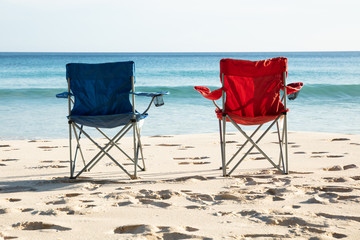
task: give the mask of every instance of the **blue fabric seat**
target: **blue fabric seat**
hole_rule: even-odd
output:
[[[146,117],[146,115],[136,114],[132,112],[132,106],[129,99],[129,95],[132,90],[132,84],[131,77],[134,76],[134,62],[133,61],[123,62],[96,64],[72,63],[66,65],[67,79],[71,79],[70,84],[71,91],[75,98],[74,105],[68,118],[72,121],[87,126],[105,128],[113,128],[118,126],[125,125],[128,121],[134,117],[138,120]]]

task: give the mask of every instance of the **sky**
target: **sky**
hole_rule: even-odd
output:
[[[0,52],[254,52],[303,51],[360,51],[360,0],[354,0],[168,0],[0,0]]]

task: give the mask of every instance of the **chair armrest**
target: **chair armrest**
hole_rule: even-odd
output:
[[[161,91],[159,92],[148,93],[144,92],[130,92],[130,94],[134,94],[136,96],[154,97],[165,95],[171,94],[167,91]]]
[[[303,84],[302,82],[299,82],[295,83],[291,83],[286,86],[286,90],[287,94],[289,100],[295,100],[299,94],[299,92],[303,86]],[[280,88],[284,91],[284,87]]]
[[[165,104],[164,103],[162,96],[170,94],[168,91],[161,91],[159,92],[154,93],[136,92],[130,92],[130,94],[134,94],[136,96],[141,96],[150,97],[152,98],[148,106],[144,112],[141,114],[146,114],[150,108],[153,102],[154,102],[156,107],[159,107]]]
[[[299,82],[295,83],[291,83],[287,85],[286,86],[287,95],[289,95],[295,92],[296,92],[300,91],[303,86],[303,83],[302,82]],[[281,90],[284,90],[284,87],[281,87]]]
[[[73,96],[73,94],[68,92],[64,92],[62,93],[56,94],[56,98],[68,98],[69,94],[71,96]]]
[[[199,92],[202,96],[210,100],[218,100],[222,95],[222,91],[226,89],[223,88],[217,89],[211,92],[209,88],[200,86],[195,86],[194,89]]]

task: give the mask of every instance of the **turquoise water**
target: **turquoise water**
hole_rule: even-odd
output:
[[[29,139],[52,138],[66,138],[68,133],[66,116],[67,112],[67,101],[63,99],[56,99],[55,94],[62,92],[67,88],[65,77],[65,64],[72,62],[94,63],[133,60],[136,65],[136,90],[148,92],[163,90],[170,91],[170,95],[164,97],[165,105],[159,108],[152,107],[146,120],[142,131],[143,135],[205,133],[217,131],[218,125],[212,102],[205,99],[191,88],[195,85],[207,86],[213,89],[220,87],[219,74],[219,60],[223,58],[232,58],[252,60],[258,60],[281,56],[288,58],[288,82],[303,82],[305,86],[296,100],[289,102],[289,130],[294,131],[314,131],[348,133],[360,134],[360,52],[283,52],[279,53],[0,53],[0,139]],[[149,99],[139,96],[136,100],[138,112],[144,110]]]

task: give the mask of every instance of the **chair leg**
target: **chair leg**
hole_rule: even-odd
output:
[[[84,167],[86,165],[85,160],[81,147],[80,143],[80,139],[81,131],[79,132],[79,136],[77,133],[74,124],[73,126],[73,130],[74,134],[77,144],[77,146],[75,151],[74,160],[74,165],[75,163],[75,159],[77,158],[77,154],[79,150],[83,163]],[[81,126],[81,129],[83,129],[83,126]],[[85,171],[88,171],[86,168]],[[74,168],[75,170],[75,165]]]
[[[138,156],[137,152],[136,135],[136,126],[137,122],[135,121],[134,120],[132,124],[133,130],[133,141],[134,157],[134,175],[130,178],[135,179],[137,178]]]
[[[72,156],[72,125],[71,127],[72,123],[70,121],[69,123],[69,145],[70,161],[70,179],[73,179],[74,177],[73,161]]]
[[[226,134],[226,117],[223,117],[222,123],[221,125],[221,120],[219,120],[220,140],[221,150],[222,165],[223,175],[225,178],[227,175],[226,155],[226,138],[225,140]]]
[[[288,174],[289,173],[288,158],[288,143],[287,126],[287,114],[285,114],[284,117],[284,123],[285,139],[285,167],[286,165],[285,170],[285,174]]]
[[[141,156],[143,167],[144,168],[139,168],[143,171],[145,171],[146,170],[145,161],[144,159],[142,146],[141,139],[140,131],[141,131],[137,123],[136,127],[137,125],[136,131],[138,140],[137,147],[137,156],[139,153],[139,149],[140,151]]]
[[[280,129],[278,121],[276,122],[277,130],[278,139],[279,147],[279,159],[278,166],[281,167],[282,165],[283,173],[286,173],[285,165],[284,160],[283,142],[284,138],[284,134],[281,135],[283,135],[281,138],[280,133],[281,132]],[[284,132],[284,128],[282,132],[283,134]]]
[[[222,166],[219,168],[222,169],[226,166],[224,166],[223,155],[223,146],[222,131],[222,122],[219,118],[219,130],[220,144],[221,156]]]

